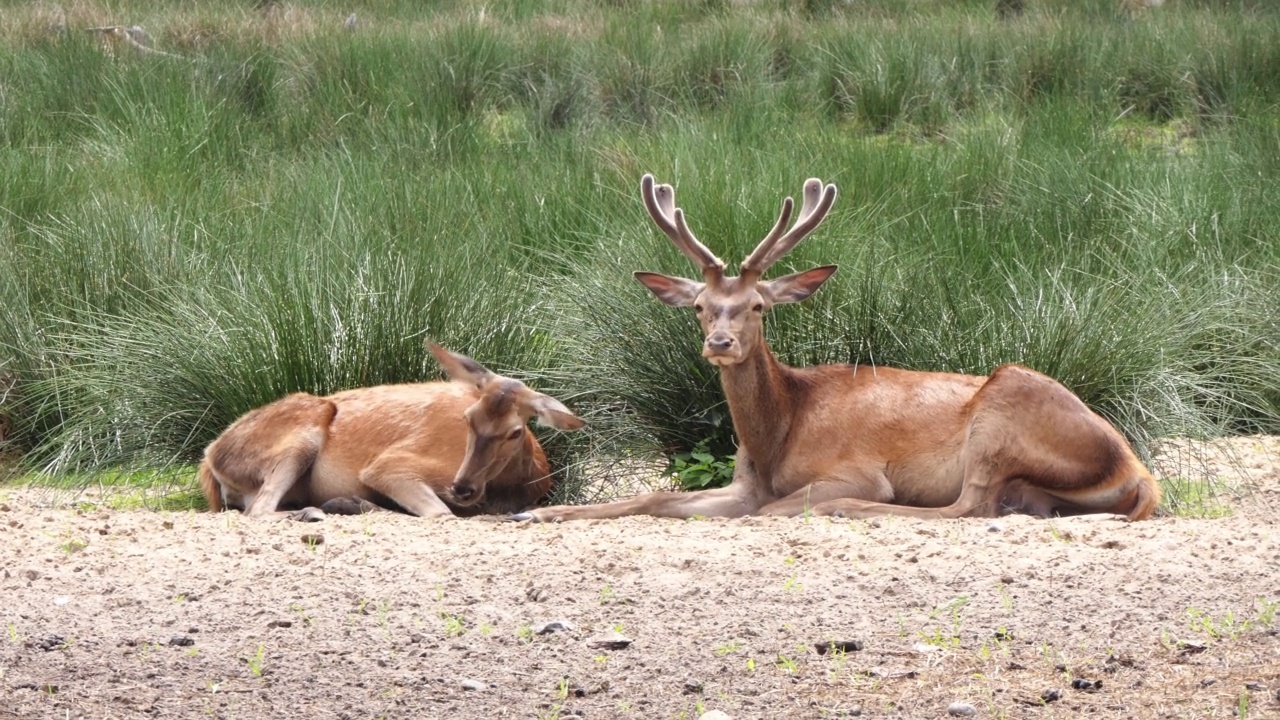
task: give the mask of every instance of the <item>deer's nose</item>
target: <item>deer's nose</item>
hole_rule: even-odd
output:
[[[453,486],[452,493],[457,500],[466,501],[471,499],[475,496],[476,492],[475,486],[468,482],[458,482]]]
[[[719,352],[723,352],[732,349],[736,342],[734,338],[726,333],[720,332],[716,332],[707,337],[705,343],[707,348],[712,351]]]

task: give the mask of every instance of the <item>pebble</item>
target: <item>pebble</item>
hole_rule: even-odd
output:
[[[313,534],[303,534],[300,538],[302,543],[310,547],[318,546],[324,543],[324,536],[321,534],[315,533]]]
[[[825,655],[828,651],[845,652],[845,653],[863,650],[864,646],[863,642],[859,640],[832,640],[814,643],[815,650],[820,655]]]
[[[1072,688],[1078,690],[1086,692],[1095,692],[1101,689],[1102,685],[1102,680],[1092,680],[1081,678],[1077,678],[1072,681]]]
[[[987,531],[993,533],[998,533],[1003,532],[1004,528],[1002,524],[995,522],[991,522],[987,527]]]
[[[600,649],[619,650],[627,648],[634,641],[614,631],[609,632],[592,637],[587,640],[587,645],[590,647]]]
[[[731,716],[720,710],[711,710],[699,716],[699,720],[732,720]]]
[[[976,708],[971,704],[962,702],[954,702],[947,707],[948,714],[954,716],[974,716],[977,712]]]
[[[66,640],[62,637],[58,635],[49,635],[41,640],[35,645],[45,651],[50,651],[66,647]]]
[[[190,646],[194,645],[194,639],[183,635],[177,635],[172,637],[168,642],[169,645],[174,646]]]
[[[462,689],[470,691],[482,691],[488,688],[483,682],[471,679],[463,679],[461,682]]]
[[[683,692],[686,694],[702,693],[704,689],[704,684],[698,680],[691,679],[685,681],[683,684]]]
[[[550,634],[560,632],[570,632],[575,628],[568,620],[554,620],[548,622],[542,623],[532,628],[534,633],[541,635]]]

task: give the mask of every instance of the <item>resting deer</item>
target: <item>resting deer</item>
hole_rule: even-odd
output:
[[[924,518],[988,517],[1013,511],[1038,515],[1112,513],[1139,519],[1150,517],[1159,500],[1158,485],[1118,431],[1060,383],[1019,365],[1003,365],[987,377],[858,365],[828,365],[794,369],[776,360],[763,335],[762,317],[773,305],[800,302],[814,293],[838,268],[824,266],[766,281],[763,274],[821,223],[836,199],[836,187],[808,179],[798,220],[787,230],[794,200],[786,198],[774,227],[742,263],[739,277],[726,276],[724,263],[693,236],[668,184],[656,186],[650,174],[640,184],[645,207],[658,226],[702,272],[702,282],[641,271],[634,276],[667,305],[694,308],[705,335],[702,355],[720,369],[723,388],[739,441],[733,481],[728,487],[688,493],[658,492],[600,505],[543,507],[512,517],[518,520],[553,521],[643,514],[666,517],[818,514],[861,517],[891,514]]]
[[[491,372],[473,360],[430,343],[430,349],[452,381],[403,384],[352,389],[324,397],[297,392],[242,416],[208,446],[197,474],[211,511],[232,507],[244,510],[247,515],[320,519],[325,513],[392,505],[423,518],[452,516],[451,506],[461,513],[507,513],[528,507],[549,492],[552,480],[546,456],[527,423],[531,417],[561,430],[577,430],[585,424],[558,400],[530,389],[520,382]],[[277,510],[280,506],[305,508],[293,514]]]

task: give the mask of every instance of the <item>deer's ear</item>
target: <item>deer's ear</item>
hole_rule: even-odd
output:
[[[553,397],[539,393],[535,393],[530,404],[540,424],[546,425],[561,430],[577,430],[583,427],[585,423],[582,419],[573,414],[567,407]]]
[[[800,302],[813,294],[836,272],[839,266],[833,265],[814,268],[803,272],[784,276],[767,282],[760,283],[759,288],[763,295],[770,300],[771,304],[784,304]]]
[[[427,342],[428,348],[436,358],[451,380],[473,384],[479,387],[493,377],[493,373],[471,358],[461,354],[451,352],[432,342]]]
[[[677,307],[688,307],[693,305],[697,297],[705,289],[705,283],[650,272],[638,271],[633,275],[661,300],[666,304]]]

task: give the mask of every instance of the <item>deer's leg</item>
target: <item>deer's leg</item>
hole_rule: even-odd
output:
[[[607,519],[635,515],[685,519],[697,516],[714,517],[739,517],[752,514],[758,509],[759,503],[743,485],[736,483],[727,487],[693,492],[659,492],[643,494],[623,500],[600,504],[576,506],[569,505],[538,508],[511,516],[512,520],[522,521],[551,522],[586,519]]]
[[[323,503],[319,508],[324,514],[343,515],[360,515],[375,512],[385,511],[385,509],[362,498],[353,496],[333,498]]]
[[[359,483],[385,496],[413,515],[430,518],[453,517],[453,513],[432,487],[446,487],[452,482],[454,471],[437,462],[419,455],[390,449],[359,473]]]
[[[299,480],[308,472],[320,449],[320,441],[310,442],[313,438],[305,437],[305,432],[303,437],[298,437],[296,443],[288,443],[264,476],[261,485],[247,503],[245,514],[251,517],[265,517],[275,514],[283,498],[294,489]]]
[[[308,487],[298,481],[306,476],[325,443],[328,428],[336,409],[331,401],[304,393],[296,393],[250,412],[236,421],[207,448],[200,473],[207,495],[216,492],[229,504],[243,507],[245,514],[254,517],[284,517],[287,513],[277,514],[277,508],[286,496],[291,502],[308,503]]]
[[[927,519],[941,519],[965,517],[994,517],[1000,511],[999,494],[991,491],[990,483],[980,480],[971,482],[967,476],[958,500],[948,506],[929,508],[901,505],[850,498],[836,499],[814,505],[811,511],[813,515],[859,518],[864,518],[889,515]]]
[[[878,473],[874,475],[862,475],[840,480],[827,480],[814,482],[778,500],[765,505],[758,512],[762,515],[797,516],[815,512],[816,507],[835,500],[850,499],[882,503],[892,499],[893,491],[884,475]]]
[[[997,369],[976,395],[964,448],[965,486],[986,484],[991,490],[982,498],[984,514],[1023,512],[1044,516],[1095,513],[1123,514],[1135,519],[1149,517],[1159,499],[1158,485],[1119,432],[1061,384],[1049,377],[1019,366],[1005,366]]]
[[[1154,481],[1119,433],[1061,384],[1044,375],[1018,366],[1004,366],[996,370],[974,397],[961,455],[965,475],[959,496],[951,505],[934,508],[916,508],[846,499],[827,502],[814,508],[814,512],[858,517],[896,515],[926,518],[989,517],[1012,511],[1047,516],[1058,514],[1115,513],[1137,518],[1148,516],[1159,494]]]

